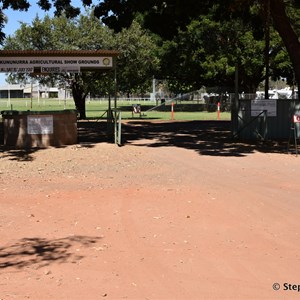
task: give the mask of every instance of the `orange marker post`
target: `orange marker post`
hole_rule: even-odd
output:
[[[174,120],[174,104],[172,101],[171,106],[171,120]]]
[[[220,102],[218,102],[217,107],[217,119],[220,120]]]

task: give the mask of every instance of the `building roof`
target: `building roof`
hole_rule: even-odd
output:
[[[0,57],[31,57],[29,56],[35,57],[40,56],[38,57],[49,56],[79,56],[77,57],[84,56],[97,56],[101,57],[108,56],[117,57],[120,53],[120,52],[116,50],[105,50],[101,49],[103,50],[0,50]]]
[[[20,84],[4,84],[6,85],[1,85],[0,87],[0,91],[7,90],[5,91],[10,90],[22,90],[24,89],[24,85]]]
[[[26,93],[28,93],[32,91],[36,91],[38,90],[41,92],[46,90],[49,92],[56,92],[60,89],[57,87],[49,87],[42,85],[37,84],[39,85],[33,84],[35,85],[29,84],[9,84],[5,85],[1,85],[0,87],[0,91],[10,91],[17,90],[22,91],[22,90]]]

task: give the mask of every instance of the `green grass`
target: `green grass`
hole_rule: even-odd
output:
[[[175,110],[174,115],[174,120],[217,120],[217,114],[216,112],[210,113],[212,112],[176,112]],[[171,120],[172,116],[170,112],[162,112],[153,111],[143,114],[142,112],[142,116],[141,119],[154,119],[167,120]],[[231,114],[227,112],[225,113],[221,113],[220,116],[220,120],[230,120],[231,118]],[[122,112],[122,119],[131,119],[133,115],[129,112]],[[140,119],[139,115],[134,115],[134,119]]]
[[[69,109],[75,109],[74,101],[72,100],[42,99],[11,99],[10,101],[6,99],[0,99],[0,111],[7,110],[28,111],[26,110],[37,111],[51,111]],[[179,111],[180,107],[174,104],[174,120],[217,120],[217,112],[195,111]],[[145,102],[141,102],[142,110],[142,115],[141,119],[148,119],[171,120],[172,118],[170,105],[166,105],[164,111],[146,111],[150,108],[154,106],[154,103]],[[107,101],[87,101],[86,106],[87,118],[100,118],[104,114],[108,107]],[[122,119],[132,119],[132,105],[136,102],[118,101],[117,106],[122,112]],[[231,116],[230,112],[220,112],[220,120],[230,120]],[[140,115],[135,114],[133,119],[140,119]],[[112,107],[114,107],[114,101],[112,101]],[[185,107],[189,107],[188,103]]]

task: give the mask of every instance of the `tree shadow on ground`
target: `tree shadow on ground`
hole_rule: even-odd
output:
[[[77,246],[77,247],[82,246],[87,247],[94,244],[102,238],[98,237],[75,236],[71,236],[65,238],[50,240],[42,238],[26,238],[22,239],[16,243],[5,247],[0,248],[0,269],[12,267],[20,269],[33,265],[38,268],[48,266],[53,263],[64,263],[77,261],[83,258],[83,256],[75,255],[72,251],[72,247]]]
[[[11,160],[20,161],[20,162],[24,161],[29,162],[34,160],[33,156],[32,154],[38,150],[34,149],[17,149],[19,150],[14,149],[11,147],[0,146],[0,151],[2,154],[2,158],[7,157]]]
[[[158,147],[164,147],[173,146],[193,150],[202,155],[219,156],[244,156],[256,151],[266,153],[287,153],[287,141],[243,141],[232,138],[231,125],[231,121],[192,121],[158,122],[136,121],[128,121],[122,125],[122,136],[124,144],[132,144],[137,146]]]
[[[108,132],[108,125],[106,121],[107,120],[81,120],[77,122],[78,134],[78,142],[79,144],[90,145],[91,147],[95,144],[100,143],[107,142],[109,141]]]
[[[257,151],[265,153],[287,153],[287,141],[243,141],[232,138],[231,125],[231,121],[164,121],[136,120],[122,121],[122,145],[133,144],[137,146],[158,147],[164,147],[173,146],[197,151],[200,155],[223,156],[244,156]],[[77,125],[78,131],[78,143],[75,147],[86,147],[90,148],[99,143],[113,143],[113,134],[108,135],[108,125],[106,120],[80,120]],[[3,152],[1,157],[8,157],[12,160],[23,161],[30,161],[34,159],[33,153],[44,149],[37,148],[20,150],[10,149],[0,145],[0,152]]]

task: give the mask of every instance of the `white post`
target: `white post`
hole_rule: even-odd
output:
[[[33,104],[33,81],[31,81],[31,103],[30,107],[32,110]]]
[[[38,83],[38,90],[37,88],[38,96],[38,107],[40,104],[40,87]]]
[[[66,84],[64,84],[64,109],[66,109]]]
[[[11,103],[10,92],[10,85],[8,88],[8,107],[11,107]]]
[[[153,80],[152,93],[154,101],[156,100],[156,81],[154,76],[153,75]]]

